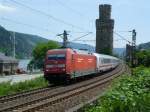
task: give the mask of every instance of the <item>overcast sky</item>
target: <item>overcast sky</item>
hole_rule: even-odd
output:
[[[150,24],[150,0],[0,0],[0,25],[4,26],[6,29],[24,33],[27,33],[41,36],[45,38],[60,41],[62,41],[61,38],[56,36],[57,34],[62,33],[64,29],[70,32],[69,39],[70,41],[74,39],[87,34],[87,32],[94,32],[80,39],[81,40],[94,40],[92,41],[75,41],[78,42],[88,44],[95,45],[95,19],[97,19],[99,15],[99,4],[112,4],[112,17],[115,21],[115,27],[114,31],[125,37],[126,39],[131,40],[131,33],[127,31],[129,31],[136,28],[137,34],[137,44],[142,43],[149,42],[150,40],[149,36]],[[114,47],[124,47],[127,42],[121,39],[121,38],[114,34]]]

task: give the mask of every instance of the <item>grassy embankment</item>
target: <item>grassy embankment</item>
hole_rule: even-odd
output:
[[[83,111],[90,112],[150,112],[150,68],[139,67],[135,69],[134,70],[134,75],[130,76],[126,75],[124,75],[113,82],[111,86],[98,101],[96,104],[86,106],[83,110]]]
[[[11,84],[11,82],[6,82],[0,83],[0,96],[11,94],[13,94],[19,92],[30,90],[34,89],[48,86],[48,82],[45,81],[43,77],[39,77],[31,80],[29,80],[22,82]]]

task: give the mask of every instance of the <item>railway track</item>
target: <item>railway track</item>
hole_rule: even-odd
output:
[[[57,107],[61,106],[58,104],[61,104],[61,102],[69,100],[73,98],[76,98],[76,100],[78,95],[78,98],[81,94],[85,94],[87,93],[94,88],[98,87],[102,87],[111,80],[115,77],[116,77],[120,74],[125,71],[125,67],[122,65],[120,65],[114,70],[108,73],[105,73],[105,75],[97,76],[99,77],[94,77],[93,79],[84,81],[76,84],[61,87],[47,88],[42,90],[36,90],[31,92],[23,93],[23,95],[19,94],[20,95],[9,96],[4,98],[0,98],[0,102],[4,102],[0,104],[0,112],[14,111],[17,112],[24,112],[43,111],[56,111],[56,109]],[[68,106],[68,103],[65,102],[65,106],[67,104]],[[63,110],[65,108],[62,108],[62,112]],[[56,108],[54,108],[55,106]]]
[[[50,87],[45,87],[43,88],[39,88],[35,89],[22,92],[16,93],[17,94],[12,94],[4,96],[1,96],[0,99],[0,104],[3,103],[11,101],[16,99],[19,98],[29,95],[32,95],[37,93],[46,91],[50,89]]]

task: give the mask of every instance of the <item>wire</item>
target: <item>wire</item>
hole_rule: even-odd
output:
[[[128,40],[124,37],[118,33],[114,31],[114,35],[115,34],[121,38],[123,39],[121,40],[124,40],[131,44],[132,42]]]
[[[0,19],[4,21],[9,21],[9,22],[21,25],[26,26],[32,28],[37,29],[40,30],[38,29],[48,32],[49,31],[54,34],[56,34],[47,29],[35,26],[29,24],[23,23],[13,20],[7,18],[1,17]]]
[[[83,37],[84,37],[92,33],[93,32],[88,32],[88,33],[82,36],[78,37],[71,41],[76,41]]]
[[[90,41],[88,42],[94,41],[95,42],[97,40],[75,40],[78,41]]]
[[[69,11],[71,11],[80,16],[83,16],[83,14],[82,14],[76,10],[75,10],[62,2],[59,0],[54,0],[61,5],[63,7],[67,9],[69,9]]]
[[[70,26],[77,29],[83,30],[87,31],[85,29],[80,27],[67,22],[63,20],[57,18],[51,15],[36,9],[35,9],[23,4],[23,3],[18,2],[14,0],[9,0],[12,2],[16,4],[24,7],[30,10],[40,14],[48,17],[55,21],[60,22],[58,23],[62,23],[68,26]]]
[[[67,31],[73,33],[77,33],[81,34],[80,33],[82,34],[85,33],[83,34],[88,33],[90,32],[81,32],[71,31]]]
[[[116,41],[120,41],[125,39],[115,39],[117,40],[113,40]]]

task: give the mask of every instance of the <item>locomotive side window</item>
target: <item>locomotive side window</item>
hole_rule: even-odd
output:
[[[110,63],[112,61],[110,59],[106,59],[105,57],[104,62],[105,63]]]

